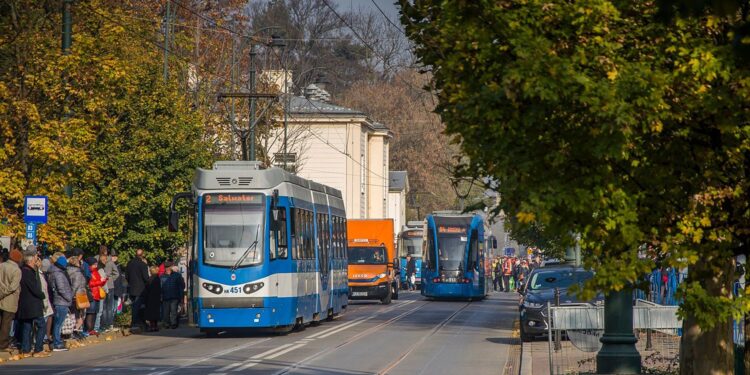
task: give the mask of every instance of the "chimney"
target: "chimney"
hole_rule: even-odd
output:
[[[311,84],[304,88],[304,95],[307,99],[312,100],[328,103],[330,100],[330,94],[326,91],[318,86],[317,84]]]

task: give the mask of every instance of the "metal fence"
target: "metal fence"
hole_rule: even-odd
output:
[[[600,339],[604,329],[604,307],[585,304],[567,304],[559,306],[548,306],[548,315],[550,319],[550,335],[548,335],[549,361],[550,374],[562,374],[596,372],[596,355],[601,347]],[[660,305],[644,300],[638,300],[634,309],[633,321],[635,334],[638,339],[637,348],[642,356],[642,365],[644,369],[649,369],[665,371],[675,370],[678,365],[679,347],[682,323],[677,316],[677,307]]]
[[[672,268],[663,271],[658,269],[649,274],[647,278],[649,282],[649,291],[643,291],[639,290],[635,291],[635,298],[638,299],[654,302],[661,305],[666,305],[673,306],[678,305],[680,301],[676,297],[675,292],[678,285],[684,281],[687,276],[687,271],[679,271]]]

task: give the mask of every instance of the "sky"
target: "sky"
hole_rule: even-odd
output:
[[[332,3],[338,4],[338,9],[345,11],[358,12],[371,12],[376,14],[380,14],[377,8],[373,3],[373,2],[377,4],[394,24],[400,25],[398,9],[395,0],[333,0]]]

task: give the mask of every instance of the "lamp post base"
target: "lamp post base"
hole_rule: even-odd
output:
[[[633,314],[632,291],[627,289],[615,292],[610,292],[605,298],[605,333],[600,339],[603,345],[597,355],[597,374],[639,374],[641,370],[641,357],[635,346],[637,340],[633,333]]]

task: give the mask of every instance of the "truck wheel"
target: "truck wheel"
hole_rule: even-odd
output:
[[[387,305],[391,303],[392,296],[392,292],[390,287],[388,293],[382,300],[381,298],[381,303],[385,305]]]

